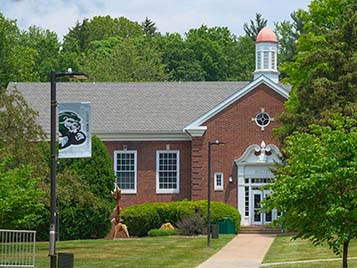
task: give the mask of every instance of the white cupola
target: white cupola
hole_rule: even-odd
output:
[[[256,68],[254,74],[254,80],[258,78],[259,76],[264,75],[269,78],[276,83],[280,82],[279,81],[279,73],[277,69],[277,62],[278,42],[275,34],[269,27],[264,27],[257,36],[256,41]]]

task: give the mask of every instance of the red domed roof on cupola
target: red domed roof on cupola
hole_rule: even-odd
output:
[[[256,40],[257,43],[262,42],[269,42],[278,43],[275,33],[269,28],[268,27],[264,27],[258,34]]]

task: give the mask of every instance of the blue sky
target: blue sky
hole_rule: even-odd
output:
[[[255,13],[261,13],[264,18],[268,19],[268,27],[274,28],[273,22],[290,19],[290,13],[300,8],[306,10],[310,0],[178,0],[91,0],[0,0],[0,11],[8,18],[17,20],[18,26],[22,29],[26,29],[33,24],[56,32],[60,38],[68,32],[68,28],[73,27],[76,21],[80,21],[84,18],[90,18],[97,15],[109,15],[113,17],[118,17],[123,16],[133,21],[141,22],[147,17],[154,21],[160,32],[176,32],[183,34],[192,28],[196,28],[203,24],[210,26],[225,26],[229,28],[231,32],[237,35],[243,35],[243,23],[255,17]]]

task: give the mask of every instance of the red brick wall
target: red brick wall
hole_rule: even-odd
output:
[[[148,202],[154,202],[173,201],[191,198],[191,141],[145,141],[141,142],[131,141],[126,142],[124,141],[106,141],[104,142],[107,147],[112,158],[114,159],[114,150],[123,150],[126,145],[127,150],[137,150],[137,194],[123,194],[122,196],[121,203],[123,208],[136,204]],[[171,150],[180,150],[180,192],[177,194],[156,194],[156,150],[166,150],[168,144]]]
[[[238,159],[250,144],[259,144],[264,140],[266,144],[271,144],[279,145],[277,140],[273,138],[272,129],[278,127],[277,122],[273,121],[262,131],[252,119],[264,108],[271,117],[276,118],[283,110],[284,98],[265,85],[260,86],[206,122],[207,130],[203,137],[194,137],[191,141],[148,141],[138,142],[130,141],[104,142],[113,158],[115,150],[123,150],[124,146],[129,150],[137,150],[137,194],[123,194],[122,201],[123,207],[141,203],[150,202],[173,201],[185,199],[190,199],[194,200],[207,199],[207,142],[218,140],[225,142],[226,145],[212,146],[211,171],[211,193],[212,200],[225,202],[237,208],[237,172],[234,160]],[[156,194],[156,150],[166,150],[166,144],[170,144],[170,150],[180,150],[180,192],[176,194]],[[224,172],[224,191],[214,191],[214,172]],[[228,177],[232,175],[233,183],[228,183]]]
[[[193,138],[192,145],[192,200],[207,199],[207,157],[208,151],[207,146],[208,142],[217,140],[225,142],[225,145],[216,145],[212,146],[211,157],[211,196],[212,200],[224,202],[237,207],[237,172],[234,161],[240,157],[248,146],[252,144],[256,144],[260,145],[263,140],[267,144],[274,144],[279,146],[278,141],[274,138],[272,129],[278,127],[277,121],[273,121],[262,131],[252,119],[264,108],[271,117],[275,118],[284,110],[283,104],[286,99],[265,85],[260,86],[212,118],[202,125],[207,126],[207,130],[203,137],[199,137]],[[224,172],[224,191],[214,191],[214,181],[213,174],[216,172]],[[229,183],[228,178],[231,174],[233,177],[233,182]]]

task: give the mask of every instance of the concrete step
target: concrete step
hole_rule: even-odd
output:
[[[241,226],[240,229],[239,233],[250,234],[277,234],[282,232],[280,228],[275,228],[270,226],[260,225],[251,225],[249,226]]]

